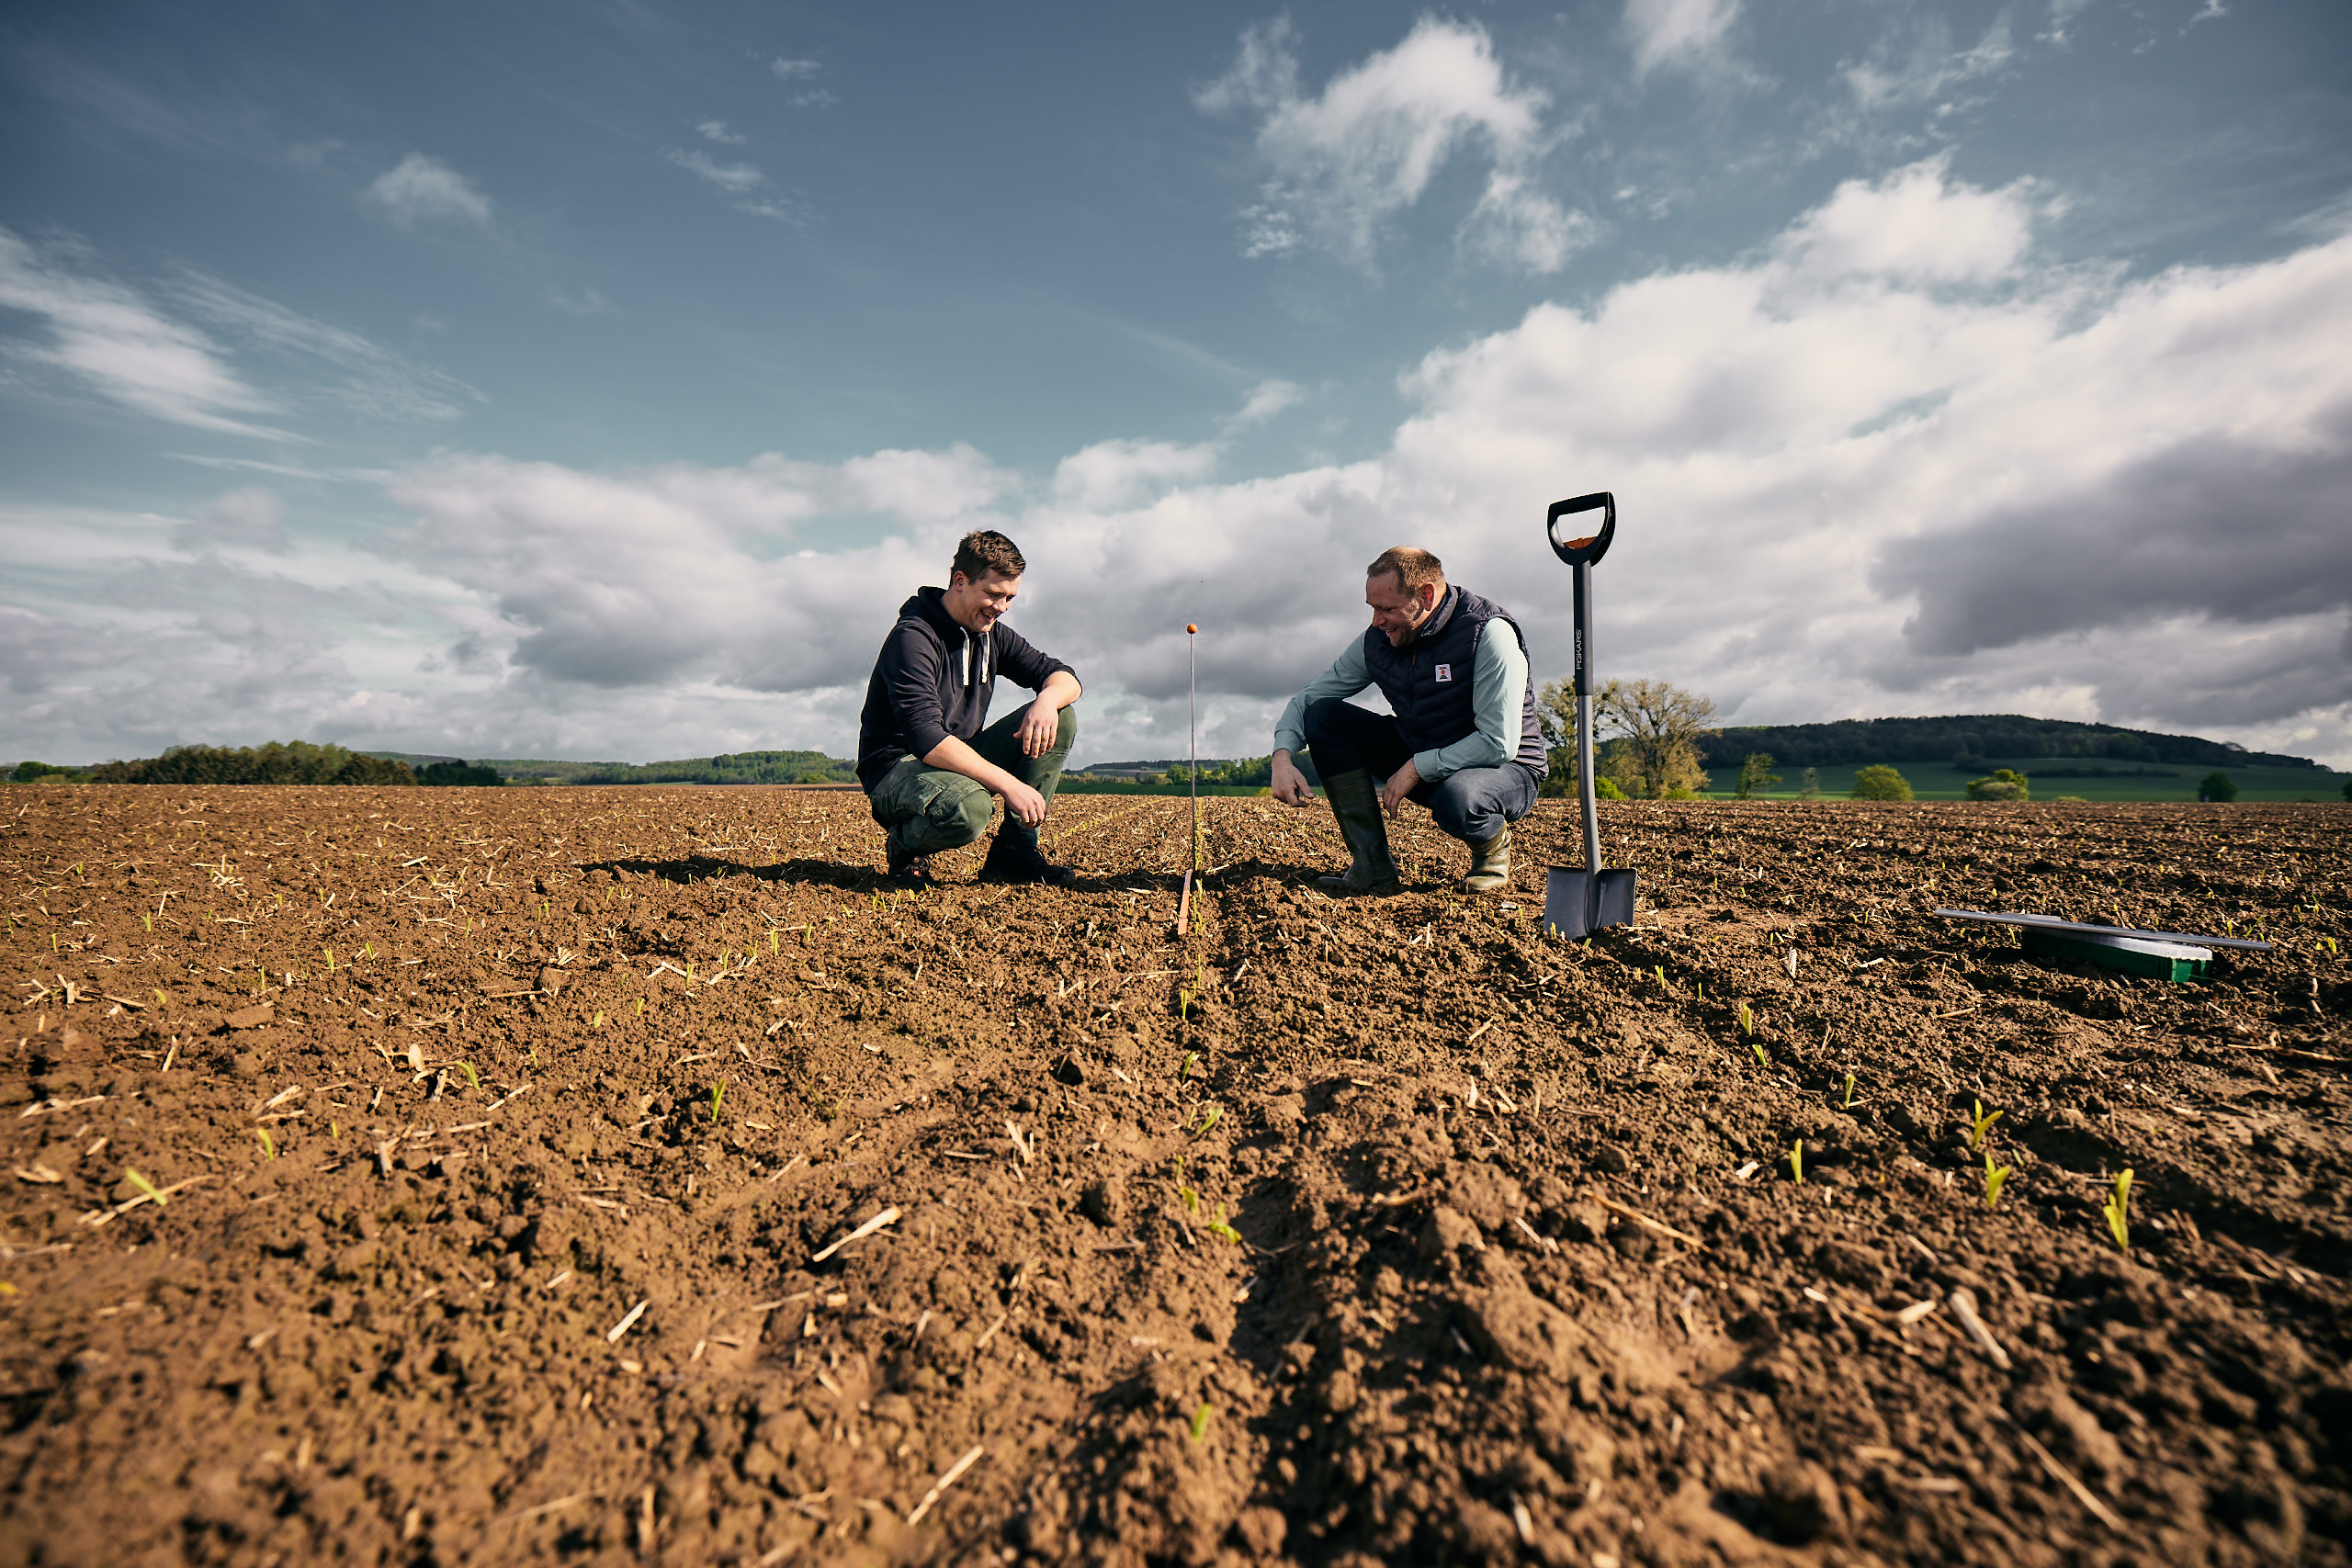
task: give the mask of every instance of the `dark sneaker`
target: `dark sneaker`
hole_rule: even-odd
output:
[[[1076,881],[1076,874],[1070,868],[1052,864],[1035,845],[1015,843],[1001,836],[994,840],[978,874],[982,881],[1065,886]]]
[[[934,884],[927,855],[916,853],[902,854],[893,849],[888,855],[888,878],[899,887],[915,890],[926,889]]]

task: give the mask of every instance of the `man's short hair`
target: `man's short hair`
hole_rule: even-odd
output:
[[[959,543],[950,571],[963,573],[967,581],[976,582],[991,571],[1006,578],[1019,578],[1025,570],[1025,559],[1012,540],[1001,532],[977,529],[965,535]]]
[[[1401,592],[1415,593],[1424,585],[1435,583],[1442,587],[1445,581],[1441,559],[1429,551],[1410,547],[1397,546],[1385,549],[1366,570],[1367,579],[1392,572],[1397,578]]]

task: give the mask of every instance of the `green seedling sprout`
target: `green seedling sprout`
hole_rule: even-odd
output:
[[[144,1176],[134,1168],[125,1166],[126,1178],[158,1207],[166,1206],[166,1195]]]
[[[2126,1168],[2115,1179],[2112,1190],[2101,1211],[2119,1250],[2128,1251],[2128,1208],[2130,1189],[2134,1174],[2132,1168]]]
[[[330,1120],[330,1134],[331,1139],[339,1139],[340,1135],[339,1122]]]
[[[1206,1227],[1212,1235],[1227,1243],[1239,1245],[1242,1239],[1238,1232],[1226,1221],[1225,1211],[1221,1206],[1217,1211],[1216,1218]]]
[[[274,1160],[278,1155],[274,1142],[266,1129],[256,1128],[255,1134],[266,1159]]]
[[[1200,1058],[1197,1053],[1188,1051],[1180,1064],[1179,1077],[1180,1082],[1183,1081],[1196,1069],[1200,1067]]]
[[[1663,965],[1659,964],[1654,967],[1654,973],[1662,989],[1667,987],[1668,984]]]
[[[156,1006],[160,1008],[167,1005],[168,1001],[167,994],[162,987],[155,990]]]
[[[1749,1040],[1749,1048],[1761,1067],[1769,1069],[1769,1059],[1759,1041]]]
[[[1973,1100],[1973,1118],[1972,1134],[1969,1145],[1972,1151],[1979,1149],[1984,1134],[2007,1113],[1997,1111],[1987,1113],[1980,1100]]]
[[[469,1061],[461,1061],[457,1064],[466,1076],[470,1086],[478,1090],[481,1085],[477,1070]]]
[[[1703,1002],[1704,994],[1703,978],[1694,979],[1693,986],[1694,999]]]
[[[152,917],[142,912],[141,917],[143,929],[151,934],[153,929]]]
[[[1795,1184],[1804,1184],[1803,1139],[1794,1140],[1789,1157]]]
[[[1192,1136],[1197,1139],[1207,1134],[1221,1120],[1221,1110],[1216,1106],[1211,1105],[1204,1108],[1198,1122],[1192,1131]]]
[[[2011,1167],[1996,1166],[1992,1152],[1988,1150],[1984,1153],[1984,1205],[1988,1213],[1996,1209],[2002,1185],[2012,1173]]]
[[[602,1028],[605,1022],[605,1014],[599,1010],[593,1017],[591,1028]]]
[[[1739,1007],[1736,1018],[1738,1027],[1743,1035],[1752,1038],[1756,1032],[1754,1018],[1748,1004],[1744,1000]]]
[[[771,942],[772,956],[775,956],[779,951],[779,932],[772,927],[767,933]]]
[[[1853,1095],[1855,1081],[1855,1074],[1850,1070],[1846,1073],[1844,1093],[1840,1107],[1841,1111],[1850,1109],[1853,1102]]]
[[[1177,1182],[1176,1192],[1190,1212],[1197,1213],[1199,1210],[1199,1197],[1196,1190],[1182,1183],[1182,1158],[1180,1155],[1174,1160],[1174,1179]]]
[[[1213,1405],[1204,1403],[1195,1409],[1190,1419],[1189,1429],[1191,1440],[1197,1445],[1204,1439],[1213,1414]]]
[[[714,1084],[711,1088],[710,1111],[712,1124],[717,1125],[719,1121],[725,1086],[724,1081]]]

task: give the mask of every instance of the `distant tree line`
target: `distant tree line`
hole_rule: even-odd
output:
[[[1817,724],[1725,728],[1704,736],[1698,747],[1705,765],[1737,769],[1749,752],[1769,752],[1782,764],[1802,767],[1853,763],[1948,761],[1962,770],[1989,770],[1992,759],[2081,759],[2136,764],[2231,765],[2318,768],[2311,759],[2246,750],[2232,743],[2095,724],[1997,715],[1845,720]],[[2089,771],[2066,776],[2109,776]],[[2038,769],[2036,776],[2059,776]]]
[[[337,745],[292,741],[242,748],[188,745],[170,748],[155,757],[72,768],[29,760],[17,764],[7,776],[18,783],[34,783],[50,778],[74,783],[170,784],[499,785],[503,782],[495,770],[458,760],[443,760],[413,768],[407,761],[353,751]]]
[[[762,750],[639,764],[604,763],[505,762],[498,764],[514,780],[583,784],[814,784],[856,783],[855,763],[812,750]]]
[[[76,782],[124,784],[337,784],[413,785],[419,780],[405,763],[354,752],[337,745],[290,741],[242,749],[196,745],[172,747],[155,758],[110,761],[75,772]]]

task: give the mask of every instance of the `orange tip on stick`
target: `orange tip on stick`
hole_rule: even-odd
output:
[[[1188,623],[1186,628],[1188,635],[1196,635],[1198,631],[1198,627],[1196,624]]]

